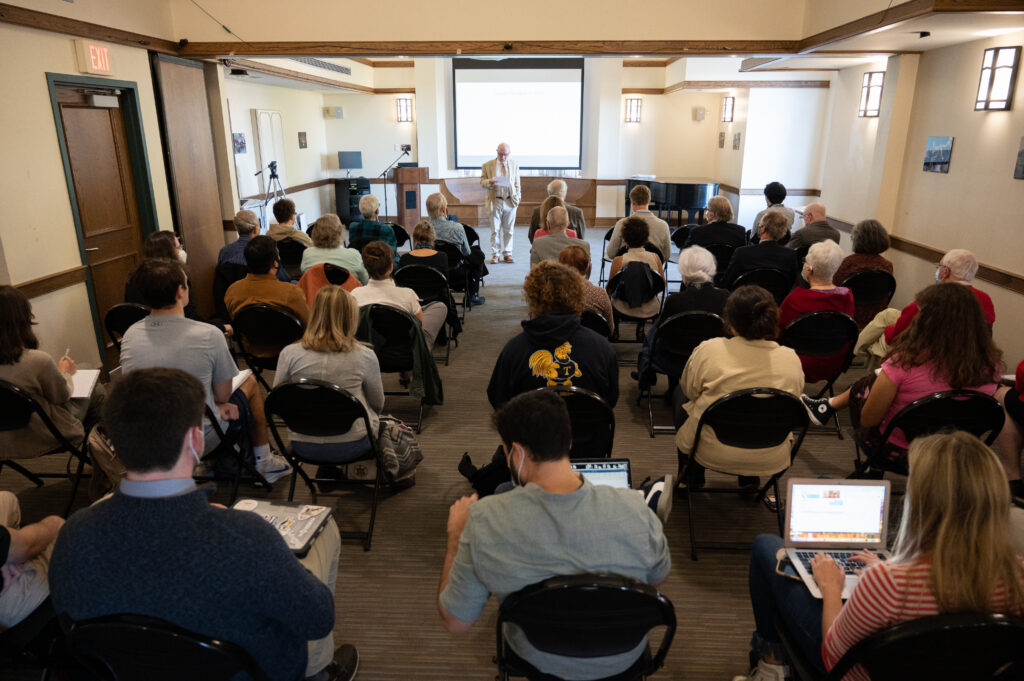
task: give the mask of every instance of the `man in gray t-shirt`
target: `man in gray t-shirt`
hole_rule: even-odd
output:
[[[571,468],[568,456],[572,432],[563,399],[551,393],[531,391],[517,396],[504,405],[494,417],[517,489],[477,501],[476,495],[458,500],[450,509],[447,530],[447,551],[440,583],[438,608],[446,628],[453,633],[466,632],[479,617],[491,593],[500,600],[524,587],[553,576],[587,572],[612,572],[656,585],[667,577],[672,563],[661,523],[638,492],[590,484]],[[510,624],[504,633],[514,652],[543,672],[564,678],[597,679],[624,671],[642,654],[646,641],[627,653],[591,658],[571,658],[543,652],[532,647],[521,630]]]

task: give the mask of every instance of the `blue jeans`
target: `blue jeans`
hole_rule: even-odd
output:
[[[821,632],[822,602],[814,598],[803,583],[777,574],[777,551],[784,546],[782,538],[768,534],[761,534],[756,538],[752,549],[749,578],[749,586],[756,627],[752,642],[753,652],[761,658],[771,653],[780,659],[784,658],[779,634],[776,625],[776,617],[783,623],[805,660],[824,674],[825,670],[821,655],[822,636]]]

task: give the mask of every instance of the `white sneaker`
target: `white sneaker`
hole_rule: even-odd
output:
[[[283,456],[272,452],[271,454],[256,461],[256,468],[266,479],[269,483],[273,483],[291,473],[291,467]]]
[[[733,681],[786,681],[789,677],[789,669],[783,665],[771,664],[761,660],[749,676],[737,676],[733,677]]]

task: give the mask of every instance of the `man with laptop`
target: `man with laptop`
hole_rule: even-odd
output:
[[[128,474],[112,497],[74,514],[59,533],[50,564],[50,586],[54,608],[76,621],[125,612],[156,617],[193,632],[230,641],[243,647],[272,679],[348,680],[355,677],[359,656],[351,644],[333,650],[334,592],[340,546],[339,532],[334,522],[328,521],[303,558],[298,560],[277,529],[256,513],[232,510],[210,503],[192,479],[193,468],[203,450],[204,387],[194,376],[176,369],[156,368],[128,372],[115,384],[106,401],[104,418],[107,432]]]
[[[512,398],[493,415],[515,488],[477,501],[476,494],[457,500],[450,509],[447,527],[447,550],[440,582],[438,607],[445,629],[456,634],[468,631],[477,620],[492,592],[500,600],[524,587],[553,576],[586,572],[611,571],[655,585],[666,579],[672,562],[661,524],[638,491],[594,484],[572,468],[569,458],[571,430],[567,408],[561,398],[547,391],[531,391]],[[520,630],[510,625],[505,633],[510,646],[520,657],[547,674],[574,679],[602,678],[622,672],[635,662],[647,643],[625,653],[589,658],[565,657],[540,651],[531,645]]]

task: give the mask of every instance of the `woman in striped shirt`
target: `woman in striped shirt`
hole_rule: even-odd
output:
[[[820,553],[812,560],[813,573],[823,595],[820,607],[802,583],[776,574],[776,552],[784,544],[778,536],[760,535],[754,543],[750,574],[751,596],[757,628],[751,645],[761,661],[750,677],[737,677],[733,680],[783,681],[786,673],[775,623],[778,618],[790,632],[807,659],[822,670],[833,667],[850,647],[873,633],[908,620],[943,613],[970,612],[1024,613],[1024,561],[1013,553],[1009,530],[1009,495],[1003,468],[995,454],[972,435],[959,432],[917,438],[909,448],[910,471],[902,518],[891,561],[884,562],[864,552],[860,556],[867,566],[845,606],[840,596],[845,578],[839,565]],[[867,672],[858,665],[845,678],[849,681],[867,681]]]

